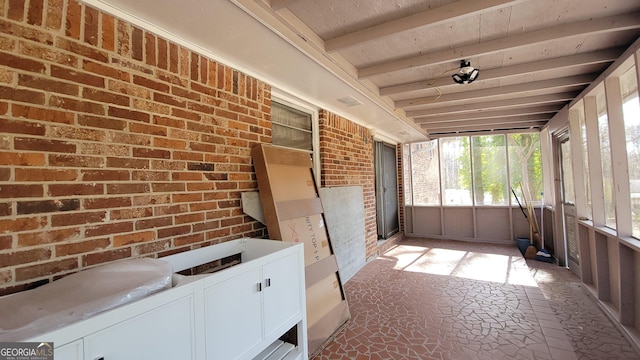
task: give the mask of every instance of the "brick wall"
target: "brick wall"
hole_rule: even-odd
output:
[[[265,236],[264,228],[241,212],[240,192],[257,189],[249,151],[256,142],[271,142],[270,105],[270,86],[74,0],[0,0],[0,287],[3,293],[18,291],[29,285],[98,264],[132,256],[160,256],[244,236]],[[339,169],[328,177],[328,184],[335,184]],[[357,181],[372,180],[369,172]],[[368,206],[372,207],[372,197],[367,196]]]
[[[359,125],[332,113],[322,110],[319,115],[320,131],[321,186],[325,187],[346,186],[362,186],[364,196],[365,210],[366,258],[377,255],[377,236],[376,213],[374,157],[374,144],[367,128]]]

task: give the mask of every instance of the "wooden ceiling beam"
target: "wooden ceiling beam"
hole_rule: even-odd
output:
[[[500,68],[488,69],[481,69],[480,76],[475,82],[501,79],[515,76],[560,69],[564,69],[579,66],[598,64],[610,63],[614,61],[624,52],[624,48],[613,48],[604,50],[561,57],[509,66]],[[450,86],[455,87],[460,85],[451,81],[443,85],[437,84],[443,77],[434,79],[430,79],[403,84],[384,87],[380,88],[380,95],[387,96],[422,90],[426,88],[433,88],[437,87],[441,90]],[[451,79],[448,75],[445,79]]]
[[[410,117],[424,115],[429,115],[471,112],[485,109],[488,110],[494,110],[502,108],[527,107],[528,106],[548,104],[559,103],[566,103],[574,99],[580,92],[568,92],[566,93],[553,94],[528,97],[520,97],[512,99],[492,101],[482,102],[455,106],[451,106],[429,109],[407,112],[407,116]]]
[[[325,41],[325,51],[332,52],[368,41],[379,39],[388,36],[418,28],[423,29],[427,27],[431,27],[452,20],[457,20],[480,13],[510,6],[522,0],[461,0],[448,4],[444,5],[425,11],[376,25],[357,31],[333,38]]]
[[[541,114],[539,115],[529,115],[508,117],[487,119],[473,120],[464,121],[446,122],[435,121],[421,124],[422,127],[428,129],[443,128],[456,127],[469,126],[484,125],[507,124],[512,124],[528,122],[534,122],[547,121],[551,119],[552,115],[548,114]]]
[[[434,97],[423,97],[395,102],[395,106],[399,108],[419,107],[426,108],[443,105],[449,102],[469,102],[475,99],[482,99],[501,96],[504,97],[514,97],[524,93],[545,90],[561,89],[573,86],[578,86],[587,85],[597,78],[598,74],[585,74],[560,78],[496,87],[446,94]]]
[[[271,8],[276,11],[286,7],[298,1],[299,0],[271,0],[270,3]]]
[[[422,126],[430,135],[434,133],[444,133],[466,131],[464,132],[473,131],[488,131],[503,130],[515,128],[519,128],[540,127],[545,125],[548,120],[532,120],[534,121],[511,122],[497,123],[477,124],[465,126],[456,126],[436,127]]]
[[[447,115],[438,115],[438,114],[426,116],[414,116],[414,122],[417,124],[428,123],[433,121],[444,122],[452,122],[470,120],[493,119],[505,117],[535,115],[546,115],[551,116],[561,109],[563,105],[544,105],[540,106],[536,106],[503,110],[485,111],[479,111],[471,113],[459,113]]]
[[[635,29],[640,28],[640,13],[629,13],[626,14],[582,21],[550,27],[538,30],[527,32],[451,49],[409,57],[403,59],[390,61],[358,69],[359,78],[368,78],[376,75],[446,63],[501,52],[507,50],[555,40],[577,36],[585,36],[603,33]]]

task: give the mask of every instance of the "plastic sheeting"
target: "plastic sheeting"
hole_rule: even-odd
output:
[[[134,301],[171,287],[173,271],[172,266],[167,262],[155,259],[144,258],[119,261],[73,274],[35,289],[0,297],[0,341],[21,341],[58,329],[96,314]]]

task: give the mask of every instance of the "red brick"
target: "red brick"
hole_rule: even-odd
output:
[[[78,124],[84,126],[115,130],[122,130],[126,129],[127,123],[124,121],[116,119],[104,117],[99,117],[87,115],[83,115],[79,114],[78,117]]]
[[[44,8],[44,0],[29,0],[29,3],[27,17],[27,21],[30,25],[34,25],[38,26],[42,25]]]
[[[11,169],[7,168],[0,168],[0,181],[5,182],[5,181],[9,181],[11,178]]]
[[[71,153],[76,153],[76,144],[62,141],[45,139],[35,138],[18,138],[20,137],[14,139],[14,148],[17,150],[24,150],[39,151],[48,152]]]
[[[159,137],[155,138],[154,139],[153,143],[154,147],[164,148],[177,149],[186,149],[187,142],[180,140],[175,140],[163,138],[157,138]]]
[[[104,185],[99,183],[83,184],[73,183],[75,184],[50,184],[48,187],[50,196],[58,197],[67,196],[96,195],[100,195],[104,194]]]
[[[115,51],[115,19],[111,16],[105,13],[101,13],[102,21],[102,48],[109,51]]]
[[[145,60],[146,64],[152,66],[156,66],[156,37],[152,33],[146,32],[144,41],[145,53]]]
[[[173,194],[172,197],[172,202],[175,203],[186,203],[203,201],[203,197],[201,193],[189,193],[187,194]]]
[[[180,76],[185,78],[189,78],[191,65],[191,58],[189,49],[188,49],[184,47],[180,47],[179,50],[179,74]]]
[[[100,62],[107,63],[109,59],[107,52],[73,41],[62,38],[59,38],[56,44],[59,48],[79,55],[93,59]]]
[[[156,149],[140,148],[134,148],[133,151],[133,156],[137,158],[141,157],[144,158],[155,158],[168,159],[171,157],[171,153],[169,151],[165,150]]]
[[[177,45],[173,43],[169,43],[169,70],[173,73],[178,73],[179,71],[179,63],[180,59],[179,54],[179,49]]]
[[[53,154],[48,156],[50,166],[73,167],[79,167],[98,168],[103,167],[104,163],[103,159],[99,157],[84,156],[64,155],[55,155]]]
[[[9,19],[19,21],[23,21],[25,16],[25,0],[8,0],[8,6],[7,15]]]
[[[147,123],[150,122],[150,115],[147,113],[132,110],[113,107],[110,106],[108,112],[109,116],[133,120]]]
[[[137,123],[129,123],[129,131],[133,133],[138,133],[159,136],[167,136],[168,134],[167,129],[163,127]]]
[[[0,152],[0,165],[8,165],[31,166],[43,166],[45,163],[45,154],[39,153],[6,153]]]
[[[189,213],[191,214],[178,215],[176,216],[174,221],[176,225],[192,223],[196,223],[204,221],[205,219],[204,213]]]
[[[34,120],[70,124],[74,123],[74,117],[72,113],[66,111],[62,111],[25,105],[13,104],[12,107],[12,112],[14,117],[22,117]],[[14,130],[17,128],[30,129],[20,133],[36,135],[44,135],[45,128],[42,124],[23,122],[8,122]],[[0,119],[0,126],[1,128],[4,120]]]
[[[111,208],[126,207],[131,206],[131,197],[108,197],[106,198],[95,198],[87,199],[83,200],[82,204],[85,209],[106,209]]]
[[[70,0],[67,5],[66,22],[66,35],[75,39],[79,40],[81,32],[82,12],[82,7],[78,1],[74,0]]]
[[[101,223],[105,221],[106,217],[106,212],[102,211],[97,212],[87,212],[77,213],[55,214],[51,215],[51,226],[58,227],[80,225],[95,223]]]
[[[133,251],[134,256],[138,256],[153,253],[157,253],[161,251],[166,250],[170,248],[171,244],[170,240],[162,240],[158,241],[150,242],[134,246]]]
[[[144,52],[143,48],[144,36],[143,32],[140,28],[134,27],[131,34],[131,46],[132,58],[139,61],[143,61]]]
[[[164,238],[168,238],[177,236],[187,234],[191,232],[191,226],[187,225],[182,225],[180,226],[176,226],[168,228],[159,229],[157,230],[159,239]]]
[[[30,231],[42,228],[47,225],[47,221],[46,217],[20,217],[20,218],[9,220],[0,220],[0,231],[7,233],[12,233],[24,231]]]
[[[177,237],[173,240],[174,246],[180,246],[202,242],[206,239],[204,239],[204,234],[200,233],[201,234],[195,234],[179,237]]]
[[[52,230],[33,233],[28,233],[18,234],[18,243],[17,241],[19,247],[25,247],[48,244],[64,242],[76,238],[80,236],[80,229],[64,229],[62,230]]]
[[[119,247],[136,243],[145,242],[155,240],[156,235],[155,231],[144,231],[136,233],[120,235],[114,236],[113,245],[115,247]]]
[[[216,229],[220,227],[220,221],[218,220],[214,220],[216,221],[211,221],[201,222],[193,225],[193,231],[196,232],[201,232],[209,230]]]
[[[97,46],[99,42],[99,11],[89,6],[85,6],[84,23],[84,41],[94,46]]]
[[[85,237],[91,237],[102,236],[112,234],[125,233],[133,231],[133,222],[121,222],[119,223],[109,223],[101,225],[91,226],[86,227],[85,232]]]
[[[96,239],[87,240],[80,242],[57,245],[55,247],[55,252],[57,257],[61,257],[65,256],[74,255],[92,252],[102,250],[107,248],[112,244],[108,238],[100,238]]]
[[[49,100],[50,105],[56,107],[79,112],[88,113],[99,115],[105,115],[105,107],[103,104],[86,101],[79,100],[57,96],[51,96]]]
[[[51,259],[52,252],[50,249],[40,248],[38,249],[26,250],[0,254],[0,264],[6,267],[19,265],[45,260]]]
[[[95,89],[88,88],[84,88],[82,92],[82,97],[86,99],[91,100],[97,101],[103,103],[108,103],[123,106],[129,106],[130,102],[128,97],[107,92]]]
[[[112,262],[116,260],[127,258],[131,257],[131,248],[121,248],[104,252],[100,252],[92,254],[82,255],[82,262],[83,266],[91,266],[103,263]]]
[[[60,30],[62,26],[62,21],[64,5],[63,0],[48,0],[47,12],[46,17],[46,28],[56,31]]]
[[[40,124],[21,121],[10,120],[2,118],[0,118],[0,133],[5,133],[37,135],[45,135],[46,128]],[[22,117],[26,114],[21,111],[21,109],[28,109],[28,107],[23,107],[19,105],[13,105],[14,116],[18,117]]]
[[[17,214],[20,215],[44,213],[57,212],[62,212],[78,210],[80,207],[80,201],[77,199],[66,199],[62,200],[24,201],[17,201]]]
[[[119,19],[115,19],[116,23],[116,37],[115,41],[117,54],[118,54],[124,57],[130,57],[131,53],[131,33],[132,29],[131,25],[127,22]]]
[[[208,75],[209,61],[206,57],[202,56],[203,57],[200,57],[199,79],[202,83],[206,84],[208,80]]]
[[[145,183],[127,183],[125,184],[107,184],[107,194],[127,194],[146,193],[150,192],[150,188],[149,184]]]
[[[89,72],[100,75],[127,82],[131,81],[130,80],[130,74],[127,72],[113,67],[109,65],[102,64],[87,60],[84,60],[83,65],[83,69]]]
[[[5,236],[0,236],[0,250],[7,250],[12,248],[13,246],[13,237],[10,235],[3,235]]]
[[[73,181],[78,179],[78,172],[75,170],[44,169],[21,168],[15,168],[15,180],[19,182],[26,181],[24,182],[33,181],[46,181],[50,182],[61,181]]]
[[[14,22],[10,22],[4,19],[5,18],[0,18],[0,33],[3,33],[14,36],[18,38],[30,40],[41,43],[50,45],[53,44],[53,34],[43,31],[38,28],[35,28],[31,26],[24,26],[20,24]]]
[[[82,181],[126,181],[130,180],[130,175],[129,171],[121,170],[81,170],[82,177]]]
[[[170,180],[170,176],[169,172],[165,171],[132,171],[132,180],[137,181],[141,181],[145,182],[152,181],[160,181],[164,182]]]
[[[167,70],[168,68],[168,45],[166,40],[159,37],[157,39],[157,66],[162,69]]]
[[[29,280],[54,274],[58,274],[71,271],[78,268],[78,260],[74,258],[68,259],[58,260],[50,262],[18,268],[15,270],[16,276],[16,281],[22,281]]]
[[[118,158],[108,157],[107,160],[107,166],[110,168],[121,168],[144,169],[149,169],[149,160],[136,159],[128,158]]]
[[[199,58],[200,58],[198,54],[192,52],[190,62],[191,60],[190,69],[190,79],[193,81],[198,81],[199,79],[199,62],[200,64]]]
[[[135,222],[135,226],[136,230],[141,230],[153,228],[158,228],[165,227],[173,225],[173,220],[171,216],[164,217],[156,217],[148,219],[139,220]]]
[[[123,208],[119,209],[116,209],[109,212],[109,216],[112,221],[123,220],[135,219],[142,218],[148,218],[153,216],[153,209],[149,208]]]
[[[94,75],[87,73],[52,65],[51,68],[51,76],[71,81],[75,83],[79,83],[92,86],[101,88],[105,88],[105,80],[103,77]]]
[[[45,95],[43,92],[39,92],[30,90],[21,89],[17,89],[9,87],[0,86],[0,99],[12,100],[12,101],[29,103],[43,105],[45,102]]]
[[[160,82],[147,78],[136,75],[134,75],[133,78],[133,83],[151,89],[156,90],[160,92],[167,93],[171,90],[170,89],[169,85]]]
[[[14,198],[37,197],[42,197],[44,194],[44,190],[42,185],[16,185],[0,184],[0,198]]]

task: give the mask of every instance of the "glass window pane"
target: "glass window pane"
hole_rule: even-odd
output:
[[[271,114],[273,123],[277,123],[284,126],[291,127],[302,130],[311,131],[312,125],[311,115],[284,105],[273,102],[272,105]]]
[[[571,109],[576,111],[580,128],[581,140],[582,147],[583,167],[582,175],[584,180],[585,185],[586,207],[584,216],[588,217],[590,220],[592,217],[592,206],[591,193],[589,173],[589,167],[588,152],[587,143],[586,124],[585,119],[584,106],[582,101],[581,101],[575,105],[575,107]]]
[[[492,136],[474,136],[471,138],[472,146],[474,199],[476,205],[503,205],[508,204],[507,171],[506,162],[506,152],[505,139],[504,135],[494,135]]]
[[[471,173],[470,160],[469,137],[455,137],[451,138],[440,139],[440,145],[442,177],[442,183],[444,187],[444,194],[443,205],[449,205],[453,206],[458,205],[472,205],[471,188]]]
[[[309,151],[313,151],[312,122],[312,115],[284,105],[273,102],[271,110],[272,126],[272,143],[275,145],[303,150]]]
[[[272,143],[275,145],[299,149],[302,150],[312,151],[312,133],[287,127],[274,123],[272,125]]]
[[[606,100],[605,93],[602,91],[596,95],[597,110],[601,155],[603,179],[604,202],[605,218],[605,225],[615,229],[616,224],[615,211],[612,164],[610,141],[610,135],[608,123],[608,115],[606,109]]]
[[[438,144],[437,139],[427,142],[411,144],[412,163],[413,193],[413,200],[415,205],[440,205],[439,159]]]
[[[636,73],[636,67],[632,66],[620,79],[623,97],[623,110],[625,127],[626,147],[628,160],[631,202],[632,218],[632,233],[634,237],[640,238],[640,103],[638,95],[638,87]]]
[[[567,204],[575,204],[575,196],[573,178],[573,170],[571,158],[571,148],[570,141],[568,140],[561,143],[562,178],[563,196],[563,202]]]
[[[542,171],[542,162],[540,142],[540,133],[524,133],[522,134],[509,134],[507,137],[508,141],[509,161],[509,171],[511,187],[522,202],[523,196],[520,187],[521,183],[523,189],[528,192],[527,197],[534,205],[541,204],[543,188]],[[516,199],[512,197],[512,204],[517,204]]]

